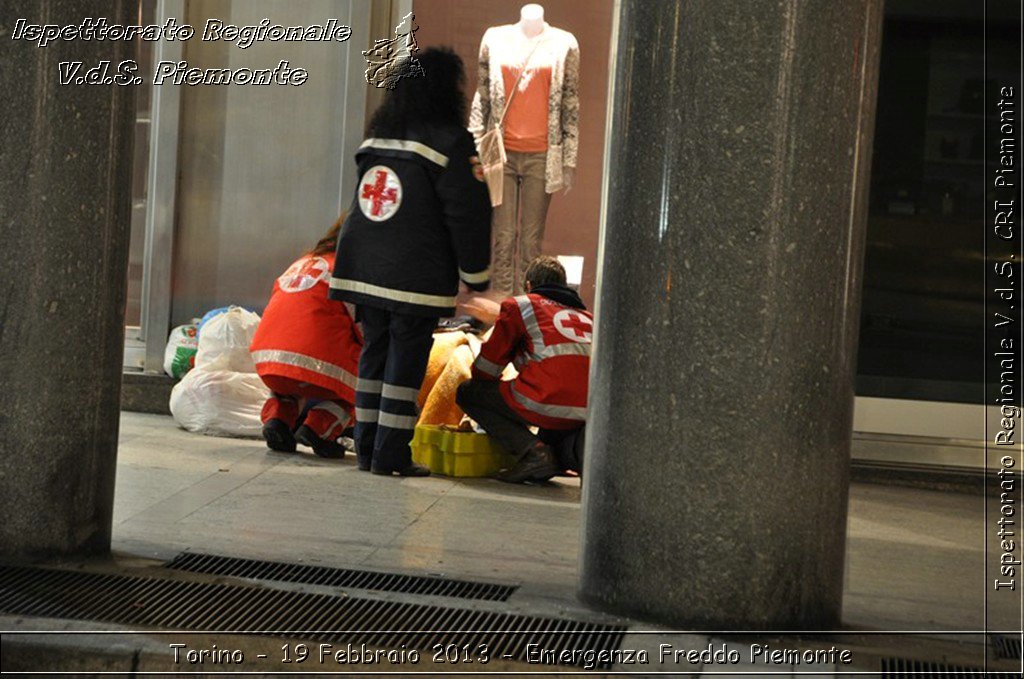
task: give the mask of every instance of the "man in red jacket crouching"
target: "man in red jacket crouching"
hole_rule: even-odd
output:
[[[588,381],[593,319],[576,292],[567,287],[565,270],[556,258],[543,256],[532,261],[524,275],[527,294],[503,300],[493,332],[473,364],[473,379],[460,385],[457,394],[457,404],[504,448],[518,457],[517,465],[499,474],[498,479],[514,483],[546,480],[563,469],[552,447],[585,424],[587,409]],[[515,380],[500,381],[500,375],[510,361],[520,373]],[[531,425],[540,428],[537,437],[530,432]]]
[[[344,303],[328,298],[329,283],[334,264],[336,243],[344,214],[312,251],[295,262],[275,282],[271,298],[255,334],[250,349],[258,374],[272,393],[262,409],[263,435],[271,450],[294,453],[297,441],[311,447],[319,457],[342,458],[346,451],[336,440],[352,419],[358,361],[363,343],[362,337]],[[313,403],[301,425],[297,426],[302,406]]]

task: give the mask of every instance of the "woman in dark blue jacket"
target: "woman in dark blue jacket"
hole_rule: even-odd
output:
[[[412,462],[409,445],[418,416],[416,400],[423,379],[438,318],[453,315],[460,282],[475,290],[485,290],[489,283],[491,209],[486,188],[478,171],[474,140],[465,128],[467,107],[463,89],[465,78],[462,60],[449,49],[426,49],[418,59],[424,74],[400,79],[370,120],[366,137],[356,155],[361,178],[339,240],[330,296],[356,305],[364,336],[356,393],[356,445],[359,468],[381,474],[428,475],[428,469]]]

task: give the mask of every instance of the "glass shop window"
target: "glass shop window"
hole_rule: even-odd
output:
[[[995,70],[997,64],[1015,64],[1019,48],[1019,28],[989,14],[987,35],[989,59],[987,74],[984,57],[985,37],[981,3],[938,4],[893,0],[887,4],[882,47],[869,210],[857,386],[857,395],[971,403],[982,403],[984,356],[984,239],[985,163],[983,141],[986,130],[994,137],[999,83],[1016,83],[1015,73]]]

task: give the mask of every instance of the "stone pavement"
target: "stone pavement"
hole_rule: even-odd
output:
[[[151,568],[185,550],[249,558],[513,583],[521,586],[507,604],[509,610],[534,615],[608,619],[575,601],[581,487],[576,479],[562,479],[540,486],[512,486],[488,479],[409,479],[380,477],[358,471],[353,460],[320,460],[307,451],[296,454],[269,453],[260,441],[207,437],[184,432],[167,416],[122,413],[113,539],[115,568]],[[828,673],[834,670],[874,670],[879,657],[895,655],[980,665],[980,637],[939,633],[982,630],[984,623],[986,509],[994,513],[993,500],[974,495],[855,483],[851,490],[844,612],[844,635],[819,638],[819,644],[770,633],[730,636],[708,632],[670,632],[640,621],[631,621],[620,648],[645,649],[654,661],[663,642],[676,649],[739,648],[744,659],[736,665],[616,665],[613,670],[686,673],[795,672]],[[21,630],[107,630],[110,625],[0,616],[5,655],[22,670],[44,654],[53,663],[81,661],[80,669],[181,670],[167,664],[166,640],[156,633],[110,638],[84,635],[10,635]],[[751,664],[749,652],[755,642],[775,649],[834,646],[854,648],[854,668],[825,664]],[[989,597],[989,629],[1019,629],[1020,596]],[[882,637],[871,633],[883,630],[927,632],[924,636]],[[545,666],[493,665],[486,669],[512,671],[545,670]]]

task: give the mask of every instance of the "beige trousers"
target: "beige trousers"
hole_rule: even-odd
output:
[[[546,152],[530,153],[507,151],[507,161],[504,167],[502,204],[493,210],[492,234],[492,290],[505,296],[522,294],[526,268],[533,259],[540,255],[546,217],[551,196],[545,190]]]

